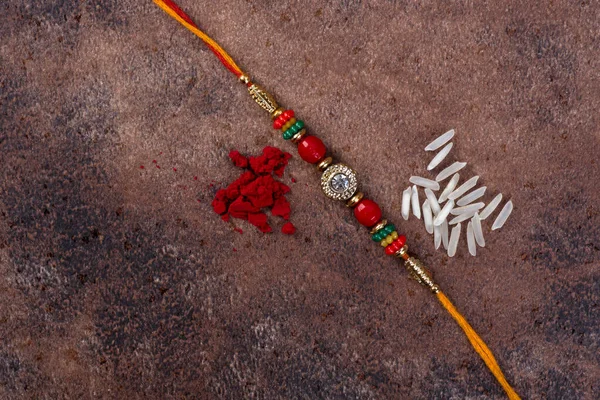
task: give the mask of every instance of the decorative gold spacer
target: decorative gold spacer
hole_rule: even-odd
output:
[[[297,144],[306,134],[306,129],[302,129],[291,138],[291,142],[295,144]]]
[[[352,208],[356,206],[362,199],[364,196],[362,192],[357,192],[347,201],[346,206],[350,208]]]
[[[371,229],[370,234],[372,235],[374,234],[385,227],[386,226],[388,221],[386,219],[382,219]]]
[[[403,258],[406,259],[407,257],[406,258],[408,247],[409,246],[405,245],[395,253],[394,254],[395,256],[399,258]]]
[[[273,120],[275,119],[285,111],[284,108],[278,107],[275,111],[271,113],[271,117]]]
[[[247,85],[250,81],[249,75],[243,74],[239,77],[239,79],[242,83]]]
[[[440,289],[433,281],[429,274],[425,269],[421,261],[414,257],[408,257],[405,261],[405,266],[409,272],[412,278],[413,278],[422,285],[429,288],[433,293],[438,293]]]
[[[253,83],[247,88],[251,96],[259,106],[265,110],[270,114],[274,113],[279,107],[277,103],[271,95],[259,86]]]
[[[317,166],[317,169],[322,172],[326,170],[333,162],[333,161],[332,157],[327,157],[321,161]]]

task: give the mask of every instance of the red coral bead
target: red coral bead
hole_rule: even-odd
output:
[[[310,135],[305,135],[298,143],[298,151],[301,158],[305,161],[312,164],[318,163],[320,161],[325,157],[326,152],[326,148],[322,141],[317,137]]]
[[[404,246],[406,242],[406,237],[405,235],[401,235],[393,242],[396,243],[397,243],[398,250]]]
[[[385,248],[386,255],[392,255],[398,250],[394,248],[394,243],[393,243],[389,245]]]
[[[290,109],[283,112],[284,117],[286,121],[286,122],[292,118],[295,117],[295,113],[294,111]]]
[[[378,205],[374,201],[367,199],[363,199],[355,206],[354,210],[354,214],[359,223],[367,227],[371,227],[377,223],[381,218],[381,211]]]

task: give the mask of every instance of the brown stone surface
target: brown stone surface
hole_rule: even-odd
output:
[[[0,22],[0,399],[54,398],[465,399],[503,399],[503,392],[435,298],[408,277],[397,261],[385,256],[343,206],[322,196],[315,171],[294,156],[283,179],[291,188],[292,220],[299,230],[292,237],[279,233],[282,222],[273,218],[274,234],[264,235],[244,222],[223,223],[210,209],[215,191],[240,173],[226,158],[230,148],[257,155],[266,144],[293,151],[270,127],[268,118],[199,40],[148,1],[21,0],[2,3]],[[525,399],[595,399],[600,392],[600,176],[597,159],[600,150],[600,6],[595,1],[509,2],[352,1],[287,3],[272,1],[186,2],[180,4],[257,79],[297,112],[339,158],[357,169],[362,188],[407,235],[412,249],[430,266],[437,280],[494,351],[509,380]],[[436,252],[420,221],[400,219],[400,196],[411,174],[424,174],[430,156],[421,150],[431,139],[452,126],[458,130],[451,159],[470,162],[463,175],[478,174],[488,187],[487,202],[499,191],[516,203],[515,211],[503,230],[486,233],[487,246],[473,259],[462,244],[455,259]]]

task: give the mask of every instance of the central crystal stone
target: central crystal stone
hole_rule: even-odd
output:
[[[340,173],[338,173],[331,178],[330,185],[332,189],[336,192],[342,192],[348,189],[350,185],[350,182],[348,176],[344,174]]]

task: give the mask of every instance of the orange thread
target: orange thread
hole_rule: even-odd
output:
[[[436,294],[440,302],[463,330],[472,346],[482,359],[505,391],[510,400],[519,400],[521,399],[507,381],[496,360],[491,351],[484,342],[441,290],[436,293]]]
[[[205,42],[211,51],[215,54],[228,70],[235,74],[238,78],[243,75],[243,71],[238,66],[228,53],[223,49],[212,39],[198,28],[197,26],[188,15],[183,12],[172,0],[153,0],[156,4],[168,14],[179,22],[185,27]]]

